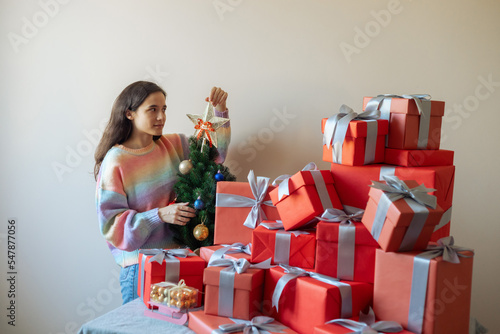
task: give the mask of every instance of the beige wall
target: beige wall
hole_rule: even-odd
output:
[[[496,281],[500,274],[498,237],[500,230],[496,215],[499,178],[493,174],[499,164],[500,87],[500,3],[496,1],[392,1],[252,1],[248,0],[108,1],[5,0],[0,3],[1,61],[0,97],[3,119],[0,123],[2,201],[0,207],[4,237],[8,217],[17,218],[18,297],[17,331],[12,331],[2,314],[1,331],[49,333],[74,332],[82,322],[120,305],[117,270],[98,230],[94,203],[93,152],[99,132],[115,97],[127,84],[143,78],[157,81],[168,91],[168,131],[191,133],[193,127],[184,114],[203,111],[204,98],[213,84],[229,90],[233,137],[228,162],[241,181],[252,168],[257,174],[271,177],[296,171],[311,160],[327,169],[329,164],[321,161],[320,119],[334,114],[343,103],[360,110],[363,96],[384,93],[427,93],[447,103],[442,147],[455,151],[456,172],[452,232],[458,244],[476,249],[471,313],[494,333],[500,332],[496,310],[499,291]],[[2,310],[7,303],[6,293],[1,292]],[[0,261],[3,272],[7,272],[5,258]],[[3,278],[0,282],[3,291],[7,283]]]

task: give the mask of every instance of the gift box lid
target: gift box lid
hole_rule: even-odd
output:
[[[322,241],[338,243],[339,233],[339,223],[335,223],[320,221],[315,228],[317,228],[316,239]],[[355,235],[355,244],[358,245],[372,246],[378,248],[379,246],[377,242],[372,235],[364,225],[363,223],[359,222],[353,222],[356,230]]]
[[[352,120],[349,124],[346,134],[346,137],[352,137],[356,138],[363,137],[367,137],[368,125],[366,121],[358,120]],[[387,135],[388,133],[389,124],[388,120],[377,120],[377,135]],[[324,133],[325,124],[328,118],[322,118],[322,133]]]
[[[235,275],[234,286],[235,289],[251,291],[250,290],[254,289],[263,284],[264,280],[264,269],[256,269],[250,268],[245,272],[240,274],[236,273]],[[227,267],[220,267],[212,266],[205,269],[203,276],[203,281],[204,285],[220,286],[219,285],[220,272]]]
[[[216,189],[217,193],[222,193],[233,194],[248,197],[254,199],[254,196],[248,182],[221,181],[218,181]],[[275,187],[269,184],[268,191],[269,192],[275,188]],[[270,200],[269,194],[266,194],[264,201]],[[265,205],[262,207],[265,208]]]
[[[420,115],[416,104],[413,99],[397,98],[392,98],[388,97],[387,100],[390,99],[391,101],[391,113],[398,113],[412,115]],[[431,116],[435,116],[440,117],[444,115],[445,103],[444,101],[431,100]],[[364,97],[363,102],[363,110],[365,110],[367,103],[374,97]]]
[[[289,191],[290,195],[301,187],[311,185],[315,185],[314,179],[310,171],[300,171],[295,174],[289,179]],[[321,170],[320,172],[323,179],[326,185],[333,185],[334,182],[332,173],[328,170]],[[288,197],[288,195],[284,195],[279,201],[278,198],[278,187],[275,187],[270,193],[273,203],[278,203]],[[329,191],[330,198],[337,198],[336,194],[330,194],[330,190],[335,188],[332,187]]]
[[[203,271],[206,266],[206,262],[200,257],[196,255],[191,251],[188,251],[190,255],[185,258],[179,257],[175,257],[175,259],[179,259],[180,267],[179,269],[182,276],[193,276],[202,275]],[[149,262],[149,260],[154,256],[150,254],[146,260],[144,270],[149,273],[153,276],[165,276],[166,263],[164,260],[161,265],[155,261]],[[139,261],[141,261],[143,255],[145,254],[140,253]]]
[[[389,207],[386,218],[390,223],[401,227],[410,225],[413,217],[415,213],[407,203],[404,198],[394,201]],[[425,206],[428,210],[428,215],[426,221],[426,225],[437,225],[444,211],[438,204],[435,209]],[[384,193],[382,190],[370,187],[369,194],[369,201],[379,202]],[[414,180],[403,180],[409,188],[414,188],[420,184]],[[384,184],[386,181],[377,181]],[[371,206],[368,202],[367,209]]]
[[[415,149],[411,150],[399,149],[386,148],[384,161],[388,164],[410,167],[433,166],[449,166],[453,165],[454,151],[448,150],[421,150]]]

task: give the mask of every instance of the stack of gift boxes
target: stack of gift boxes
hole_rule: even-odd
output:
[[[454,179],[453,152],[439,149],[444,102],[430,100],[429,96],[411,95],[385,95],[364,99],[363,112],[358,114],[344,105],[338,114],[322,120],[323,144],[323,160],[331,162],[331,170],[320,170],[312,163],[293,175],[281,175],[271,186],[269,178],[248,175],[248,182],[218,182],[217,190],[214,246],[200,248],[200,258],[191,253],[173,254],[180,250],[145,250],[141,257],[141,278],[139,292],[146,305],[150,307],[148,286],[159,281],[184,279],[187,284],[204,292],[204,309],[190,312],[189,327],[198,333],[223,333],[231,330],[237,332],[248,326],[273,333],[350,333],[369,328],[379,332],[439,334],[468,333],[473,251],[453,244],[453,238],[449,236]]]

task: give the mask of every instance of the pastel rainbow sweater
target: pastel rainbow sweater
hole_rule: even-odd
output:
[[[179,134],[168,134],[161,137],[146,147],[139,149],[130,149],[117,144],[108,151],[102,163],[97,180],[96,199],[97,212],[101,233],[105,238],[117,264],[124,267],[138,263],[138,250],[154,248],[176,248],[180,246],[174,242],[168,223],[163,222],[158,215],[158,208],[166,206],[174,199],[173,187],[177,180],[178,167],[181,161],[189,158],[189,148],[186,136]],[[225,158],[230,139],[230,126],[225,126],[217,129],[219,156],[217,163],[222,163]],[[222,113],[216,112],[217,116],[227,117],[227,112]]]

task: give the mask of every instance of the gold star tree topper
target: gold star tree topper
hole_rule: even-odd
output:
[[[188,118],[195,124],[195,135],[198,139],[202,137],[209,142],[210,146],[214,146],[217,147],[217,135],[216,130],[229,121],[231,119],[220,117],[215,117],[212,104],[209,101],[203,115],[197,115],[187,114]]]

